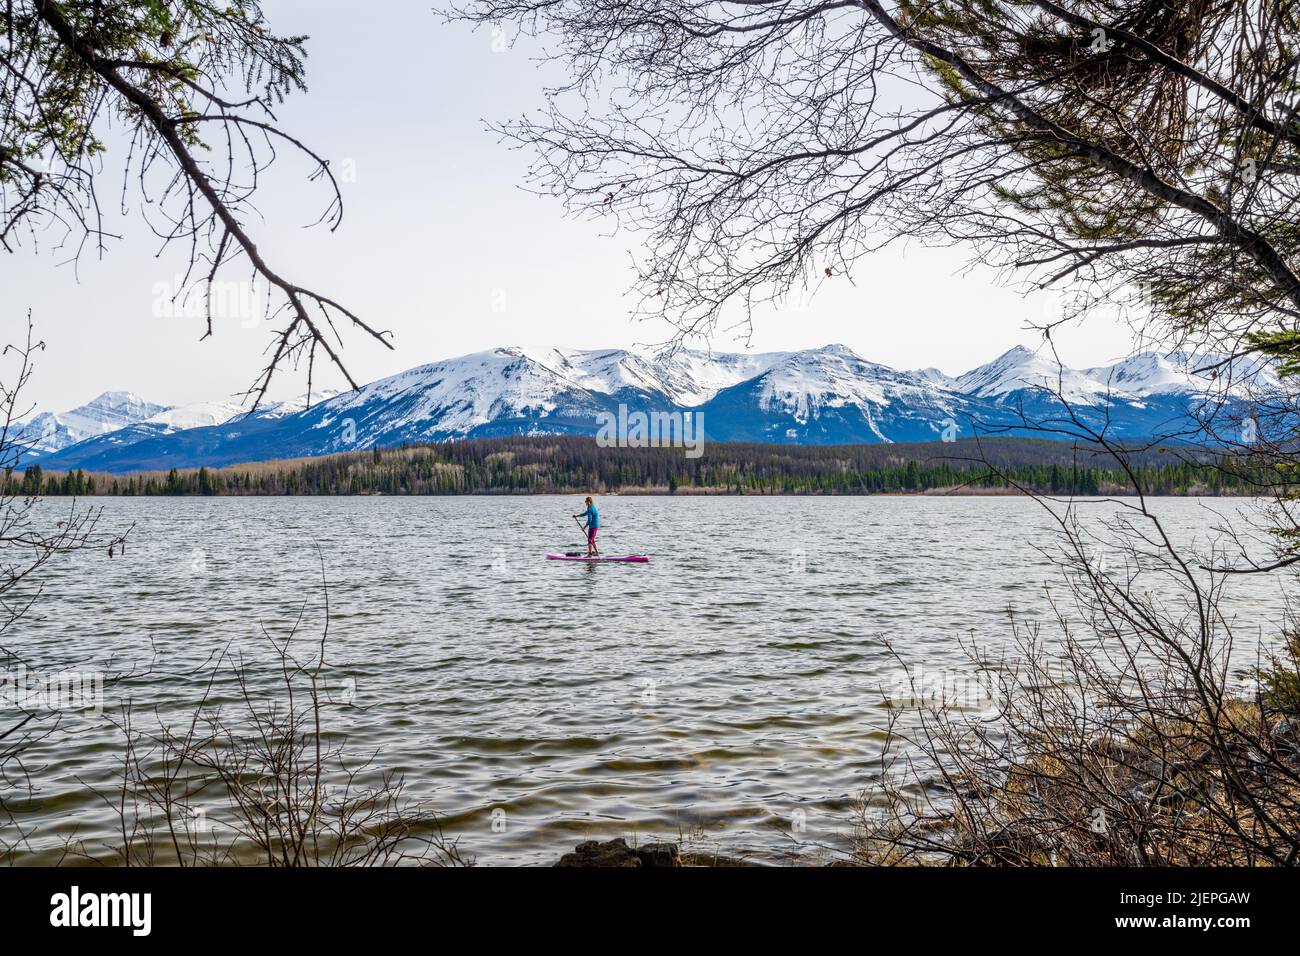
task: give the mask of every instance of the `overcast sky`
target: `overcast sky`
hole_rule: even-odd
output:
[[[344,0],[266,0],[265,9],[277,32],[309,34],[308,86],[278,111],[284,129],[307,142],[344,172],[345,219],[338,232],[302,228],[317,217],[327,193],[304,180],[306,165],[284,161],[266,181],[250,231],[273,268],[351,307],[372,323],[395,332],[395,352],[355,335],[347,337],[346,362],[362,383],[430,361],[501,345],[597,348],[659,342],[666,330],[628,319],[629,252],[640,237],[625,233],[612,238],[601,224],[564,218],[558,203],[520,190],[527,155],[506,149],[484,127],[484,120],[509,118],[539,105],[546,77],[524,47],[495,52],[490,34],[444,24],[425,2],[385,2],[382,17]],[[128,217],[107,224],[122,235],[100,258],[88,253],[75,268],[47,249],[0,255],[4,339],[17,335],[29,306],[47,347],[27,396],[41,408],[66,410],[110,389],[128,389],[153,402],[176,404],[227,398],[249,386],[259,369],[269,330],[235,318],[217,325],[214,337],[200,344],[201,319],[157,315],[158,289],[172,283],[183,266],[183,249],[162,250],[138,215],[139,198],[128,193]],[[758,314],[749,346],[765,352],[843,343],[866,358],[902,369],[933,366],[953,375],[990,360],[1015,344],[1038,345],[1025,323],[1041,319],[1044,305],[998,285],[986,270],[964,271],[968,252],[899,246],[856,265],[853,281],[828,282],[800,311],[772,308]],[[1063,360],[1076,367],[1109,363],[1131,350],[1128,333],[1101,316],[1057,336]],[[121,175],[110,154],[102,191],[115,210]],[[711,343],[719,351],[745,348],[724,332]],[[278,398],[304,390],[297,379],[280,382]]]

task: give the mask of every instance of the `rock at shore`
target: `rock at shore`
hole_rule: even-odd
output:
[[[631,849],[621,837],[605,842],[587,841],[578,845],[573,852],[566,854],[554,865],[560,867],[649,867],[668,868],[681,866],[677,844],[668,843],[654,843]]]
[[[680,853],[676,843],[658,842],[632,848],[620,837],[605,842],[589,841],[578,844],[574,851],[564,855],[554,866],[565,867],[630,867],[653,868],[715,867],[742,867],[758,865],[747,860],[722,856],[714,853]]]

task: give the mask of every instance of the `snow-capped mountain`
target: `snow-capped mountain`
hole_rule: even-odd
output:
[[[1161,355],[1151,352],[1143,352],[1107,367],[1084,370],[1084,374],[1096,380],[1104,382],[1115,390],[1138,398],[1156,395],[1202,392],[1208,395],[1228,395],[1247,398],[1253,391],[1278,389],[1280,382],[1272,365],[1266,358],[1249,356],[1223,363],[1219,357],[1186,352],[1177,352]]]
[[[127,391],[106,391],[86,404],[65,412],[40,412],[24,423],[17,434],[17,441],[28,446],[23,457],[34,458],[50,454],[95,436],[109,433],[169,411],[169,407],[150,403]]]
[[[1092,374],[1103,370],[1078,371],[1062,367],[1048,354],[1034,352],[1022,346],[1017,346],[996,359],[957,378],[954,383],[955,389],[976,397],[1000,401],[1027,390],[1047,390],[1061,393],[1071,404],[1094,405],[1105,402],[1108,395],[1118,391],[1109,387],[1104,377]]]
[[[830,345],[823,348],[788,354],[752,379],[723,390],[703,406],[706,435],[726,434],[730,440],[820,444],[861,441],[876,442],[936,439],[960,413],[972,411],[967,398],[923,378],[862,359],[843,345]]]
[[[919,441],[992,430],[1028,435],[1027,423],[1058,422],[1066,411],[1052,392],[1061,390],[1076,414],[1117,437],[1144,438],[1195,432],[1197,405],[1217,389],[1240,399],[1253,386],[1277,387],[1271,367],[1218,364],[1205,356],[1140,354],[1111,366],[1079,370],[1063,369],[1048,355],[1019,347],[955,379],[933,368],[905,373],[867,360],[841,345],[797,352],[757,354],[730,354],[680,350],[667,356],[636,351],[500,348],[419,366],[349,392],[279,403],[249,414],[227,401],[168,409],[160,406],[116,429],[103,429],[40,460],[47,467],[112,471],[225,465],[260,460],[318,455],[378,446],[522,434],[595,434],[602,414],[616,415],[619,409],[700,412],[707,440],[813,444]]]
[[[1019,345],[998,358],[953,380],[956,389],[978,397],[1002,401],[1027,389],[1057,391],[1073,404],[1096,406],[1116,400],[1137,401],[1154,396],[1174,394],[1247,397],[1252,390],[1277,388],[1280,384],[1271,365],[1265,359],[1240,358],[1223,364],[1217,356],[1183,352],[1163,354],[1145,351],[1108,366],[1077,370],[1061,367],[1049,351],[1035,352]]]

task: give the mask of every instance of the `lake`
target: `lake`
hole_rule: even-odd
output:
[[[134,525],[125,557],[85,553],[57,560],[42,573],[43,594],[3,640],[37,669],[124,670],[157,659],[149,672],[104,687],[104,714],[74,713],[27,760],[40,792],[19,818],[33,831],[18,862],[54,863],[67,839],[83,839],[91,849],[113,843],[117,821],[92,788],[115,788],[123,738],[108,716],[130,699],[137,713],[187,714],[203,691],[205,663],[228,642],[252,662],[253,690],[272,693],[276,675],[261,628],[282,634],[306,602],[302,653],[309,653],[323,617],[319,547],[329,588],[330,726],[348,733],[348,747],[403,775],[410,794],[441,815],[444,830],[481,864],[548,864],[582,839],[688,837],[709,848],[775,861],[848,848],[858,799],[879,775],[887,688],[899,670],[882,643],[933,673],[966,673],[962,638],[999,648],[1012,637],[1006,611],[1052,628],[1043,586],[1060,586],[1059,572],[1036,547],[1053,547],[1052,527],[1040,504],[1014,497],[723,498],[603,496],[601,544],[608,553],[649,553],[646,566],[544,561],[546,552],[578,543],[578,497],[452,498],[258,498],[100,499],[107,529]],[[1244,576],[1231,580],[1227,598],[1245,637],[1279,618],[1283,596],[1276,578]],[[1236,500],[1159,499],[1154,505],[1179,540],[1204,539],[1213,524],[1250,503]],[[56,499],[41,504],[50,515],[68,505]]]

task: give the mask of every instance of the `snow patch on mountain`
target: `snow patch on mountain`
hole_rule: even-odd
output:
[[[223,400],[194,403],[169,409],[146,419],[146,424],[161,426],[167,433],[194,428],[225,424],[248,413],[248,406],[239,402]],[[278,418],[299,413],[309,408],[323,403],[340,394],[336,388],[313,390],[309,404],[307,393],[283,401],[270,403],[258,409],[254,414],[261,418]]]
[[[277,418],[298,413],[322,404],[342,393],[336,388],[313,389],[310,394],[304,393],[293,398],[263,406],[257,413],[259,417]]]
[[[245,409],[241,405],[231,402],[217,401],[190,404],[169,409],[145,420],[145,424],[161,426],[161,430],[168,433],[200,427],[222,424],[243,413]]]

